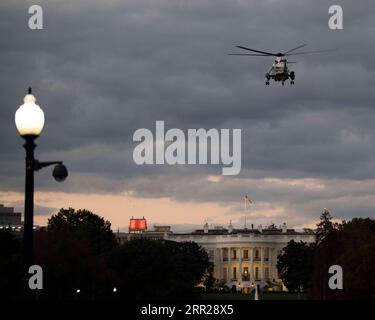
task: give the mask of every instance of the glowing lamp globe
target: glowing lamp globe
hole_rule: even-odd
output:
[[[37,137],[39,136],[43,128],[45,119],[43,110],[36,104],[36,100],[35,96],[31,94],[31,89],[29,92],[24,98],[24,104],[19,107],[15,114],[15,122],[17,129],[19,133],[22,137],[28,136],[32,136]]]

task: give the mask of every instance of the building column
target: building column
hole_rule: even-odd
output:
[[[252,246],[250,249],[249,247],[250,255],[250,278],[251,282],[254,282],[255,278],[254,280],[254,249]]]
[[[242,248],[239,248],[239,274],[238,272],[239,276],[239,281],[242,282]]]
[[[219,262],[220,267],[220,271],[219,276],[220,274],[220,279],[223,279],[224,278],[223,265],[224,267],[223,252],[223,248],[220,248],[219,256],[220,258],[220,264]]]
[[[263,282],[264,278],[264,248],[262,247],[260,248],[261,252],[261,268],[260,277]]]
[[[227,280],[230,281],[231,281],[231,273],[232,275],[231,270],[231,249],[230,247],[226,250],[228,250],[228,258],[227,262],[228,260],[227,275]]]
[[[214,251],[214,276],[216,279],[220,277],[220,249],[218,248],[217,247]]]
[[[268,275],[271,280],[273,278],[271,274],[272,262],[272,252],[270,247],[268,250]]]

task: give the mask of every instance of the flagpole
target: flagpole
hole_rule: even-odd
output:
[[[247,203],[253,204],[251,203],[253,203],[251,199],[246,195],[245,196],[244,200],[245,202],[245,206],[244,204],[245,212],[245,228],[247,228],[246,224],[247,220]]]
[[[245,226],[244,226],[246,230],[246,220],[247,208],[247,204],[246,195],[244,199],[245,203],[245,216],[244,214],[245,218]]]

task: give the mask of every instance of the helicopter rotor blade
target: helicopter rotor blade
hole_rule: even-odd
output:
[[[262,54],[229,54],[227,55],[238,56],[267,56],[267,57],[270,55]]]
[[[235,46],[238,48],[254,52],[263,54],[271,56],[277,56],[277,54],[263,51],[253,49],[241,46]]]
[[[307,44],[304,44],[300,45],[296,47],[285,52],[284,54],[287,54],[291,52],[304,47],[308,45]]]
[[[288,56],[298,55],[309,54],[320,53],[329,52],[338,51],[335,49],[326,49],[328,50],[323,50],[311,51],[299,52],[287,54],[285,55]]]

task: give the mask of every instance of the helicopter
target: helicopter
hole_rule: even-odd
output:
[[[266,85],[270,85],[270,79],[272,79],[276,82],[281,82],[283,86],[286,80],[290,79],[290,84],[294,86],[295,75],[295,71],[290,71],[287,64],[297,63],[292,61],[287,61],[287,56],[291,56],[298,55],[318,53],[335,51],[335,49],[320,50],[314,51],[294,52],[297,50],[307,46],[307,44],[303,44],[284,52],[274,53],[258,50],[257,50],[242,46],[235,46],[238,48],[256,53],[245,53],[232,53],[228,55],[241,56],[263,56],[267,57],[272,56],[276,57],[274,62],[270,70],[265,74],[266,80]]]

